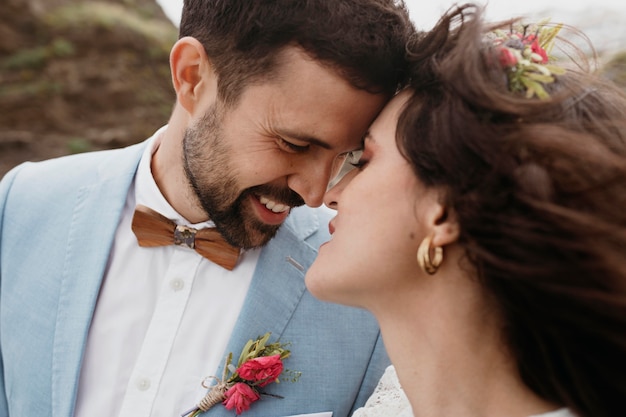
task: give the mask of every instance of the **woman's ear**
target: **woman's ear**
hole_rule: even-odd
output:
[[[438,247],[442,247],[458,241],[460,230],[456,214],[452,209],[439,202],[433,202],[433,205],[429,211],[425,220],[426,220],[428,227],[433,233],[432,245]]]
[[[217,95],[217,79],[210,62],[202,45],[198,40],[192,37],[183,37],[176,42],[172,48],[170,55],[170,65],[173,85],[177,95],[178,102],[185,108],[188,113],[193,114],[200,101],[209,98],[214,99]]]

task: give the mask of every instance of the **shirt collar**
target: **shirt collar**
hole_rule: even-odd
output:
[[[151,171],[151,163],[152,157],[160,145],[163,133],[168,126],[164,126],[156,132],[152,137],[147,140],[148,143],[143,153],[140,161],[135,179],[135,198],[136,204],[140,204],[148,207],[160,213],[177,224],[190,226],[195,228],[214,227],[214,223],[210,221],[192,224],[187,220],[173,208],[162,194],[155,181]]]

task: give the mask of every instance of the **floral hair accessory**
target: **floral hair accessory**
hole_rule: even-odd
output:
[[[259,389],[275,382],[280,383],[280,376],[284,373],[289,374],[287,381],[296,382],[300,376],[300,372],[293,371],[284,369],[283,361],[290,356],[290,351],[286,349],[287,344],[283,344],[279,342],[268,343],[271,334],[267,333],[254,340],[249,340],[242,351],[236,366],[232,363],[232,352],[227,356],[222,378],[208,377],[202,382],[203,387],[208,389],[207,393],[195,407],[183,413],[181,417],[196,417],[221,402],[229,410],[235,409],[237,416],[249,409],[252,403],[260,399],[264,395],[280,398],[280,396],[260,392]],[[215,381],[214,385],[208,385],[206,381]]]
[[[546,26],[547,21],[536,25],[519,25],[515,27],[511,27],[510,31],[494,30],[489,36],[491,47],[495,50],[498,63],[506,72],[508,81],[508,87],[510,91],[524,93],[527,98],[537,97],[542,100],[550,97],[543,86],[555,82],[555,75],[561,75],[567,71],[563,68],[549,63],[550,59],[549,55],[554,45],[555,38],[563,25],[558,25],[550,27]]]

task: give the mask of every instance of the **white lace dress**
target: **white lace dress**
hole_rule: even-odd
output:
[[[352,417],[413,417],[412,410],[409,401],[401,387],[394,366],[389,366],[381,378],[375,390],[363,407],[358,409],[353,413]]]
[[[377,387],[364,406],[356,410],[351,417],[413,417],[411,406],[404,392],[401,387],[394,366],[389,366],[380,380]],[[566,408],[563,408],[555,411],[529,417],[577,417]]]

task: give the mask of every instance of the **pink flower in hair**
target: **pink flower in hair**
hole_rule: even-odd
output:
[[[544,48],[541,47],[537,39],[534,39],[531,45],[531,49],[532,53],[541,58],[538,62],[542,64],[546,64],[548,61],[548,57],[547,53]]]
[[[498,53],[498,57],[500,65],[504,68],[509,68],[513,67],[518,63],[518,59],[514,52],[510,48],[506,47],[500,47]]]

